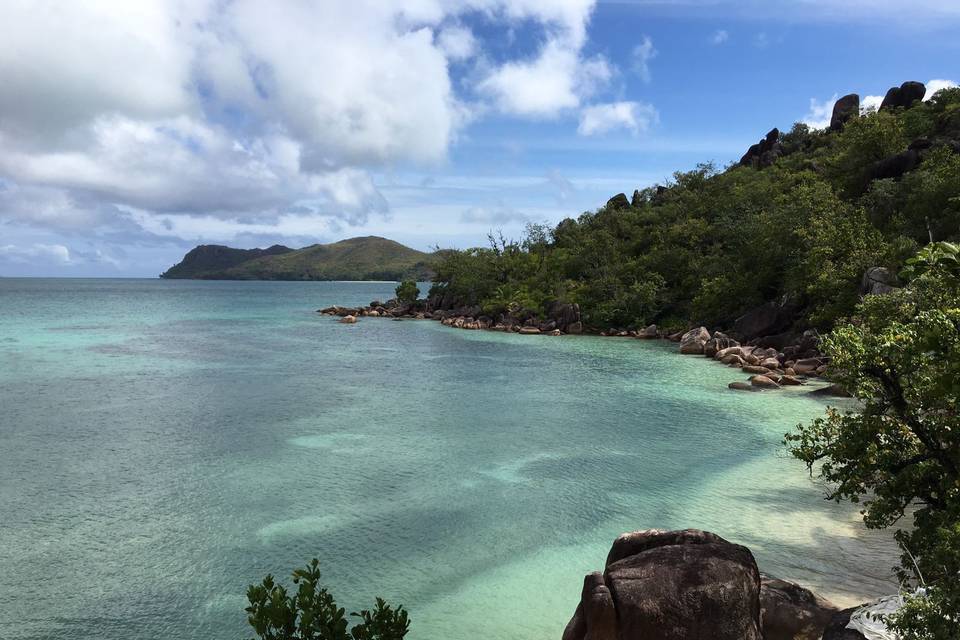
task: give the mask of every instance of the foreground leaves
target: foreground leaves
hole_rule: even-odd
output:
[[[955,244],[932,244],[914,258],[900,275],[911,280],[904,289],[885,296],[869,296],[858,306],[855,318],[839,326],[824,340],[824,350],[831,356],[830,373],[863,404],[857,412],[843,412],[830,408],[825,416],[785,437],[793,454],[830,484],[830,499],[863,502],[864,523],[870,528],[899,527],[895,536],[903,551],[898,574],[906,585],[925,587],[893,621],[904,640],[960,638],[960,418],[957,411],[960,394],[960,277]]]
[[[313,559],[306,567],[293,572],[293,583],[299,586],[292,596],[284,587],[275,583],[272,575],[267,575],[260,585],[250,585],[247,594],[249,605],[246,609],[248,621],[260,640],[402,640],[408,632],[410,623],[406,612],[402,606],[394,609],[378,597],[374,609],[350,614],[361,620],[348,631],[345,610],[337,605],[332,595],[320,583],[319,560]]]

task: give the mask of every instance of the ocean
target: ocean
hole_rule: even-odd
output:
[[[810,398],[805,387],[753,394],[728,391],[727,383],[745,376],[704,358],[676,355],[676,344],[615,338],[526,336],[450,329],[435,322],[368,318],[347,326],[314,311],[333,304],[354,305],[391,297],[395,283],[247,282],[83,279],[0,279],[0,639],[235,640],[253,636],[246,623],[246,587],[269,573],[288,583],[291,570],[319,557],[325,582],[348,612],[372,605],[376,595],[406,606],[412,619],[411,640],[558,640],[578,601],[584,573],[601,569],[611,542],[620,532],[654,527],[707,529],[752,549],[763,572],[800,582],[847,606],[897,589],[891,570],[898,555],[889,535],[863,530],[855,506],[824,501],[824,488],[782,450],[782,434],[839,401]]]

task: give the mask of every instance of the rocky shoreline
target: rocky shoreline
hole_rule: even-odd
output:
[[[578,304],[557,302],[549,306],[544,317],[533,313],[501,314],[496,318],[485,315],[479,306],[446,308],[442,300],[428,298],[411,303],[403,303],[395,299],[382,302],[376,299],[366,306],[355,307],[330,306],[316,311],[321,314],[338,317],[341,323],[352,324],[363,318],[432,320],[457,329],[509,332],[525,335],[559,336],[584,334],[646,340],[667,340],[678,344],[678,354],[704,356],[748,376],[747,378],[730,382],[727,388],[738,391],[776,390],[788,386],[801,386],[815,380],[828,382],[829,358],[818,350],[820,335],[814,330],[793,333],[789,328],[793,315],[788,305],[771,303],[752,309],[736,320],[731,332],[711,331],[703,326],[672,332],[651,325],[641,330],[616,329],[592,330],[584,325]],[[839,385],[829,384],[810,392],[820,395],[849,396]]]
[[[691,529],[680,531],[646,530],[623,534],[612,545],[603,570],[585,576],[580,601],[562,636],[562,640],[614,640],[645,637],[667,640],[866,640],[857,621],[872,611],[877,601],[844,610],[799,584],[761,574],[751,550],[707,531]],[[316,311],[350,325],[366,318],[437,321],[452,328],[509,332],[525,335],[561,336],[582,334],[643,340],[662,340],[674,343],[678,354],[704,357],[750,377],[729,383],[730,390],[769,391],[816,381],[829,382],[829,358],[819,350],[820,336],[815,330],[791,332],[794,315],[787,305],[771,303],[752,309],[737,319],[729,333],[700,326],[681,331],[665,331],[653,324],[641,330],[609,329],[600,331],[585,327],[577,304],[556,303],[548,308],[545,316],[501,314],[497,319],[484,315],[479,307],[444,308],[434,299],[405,303],[394,299],[358,307],[332,306]],[[818,384],[812,394],[849,396],[836,384]]]

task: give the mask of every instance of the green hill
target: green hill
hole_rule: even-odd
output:
[[[276,245],[267,249],[244,250],[215,245],[201,245],[190,251],[181,262],[162,274],[161,278],[219,279],[232,280],[400,280],[410,278],[424,281],[432,276],[432,255],[412,249],[394,241],[374,236],[347,239],[329,244],[317,244],[295,250]]]
[[[277,255],[295,250],[279,245],[272,246],[267,249],[237,249],[221,245],[199,245],[186,254],[182,261],[161,275],[162,278],[202,278],[214,273],[223,272],[246,262],[266,256]]]

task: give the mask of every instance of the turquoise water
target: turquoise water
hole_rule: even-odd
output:
[[[764,571],[799,581],[846,602],[891,591],[894,552],[888,538],[862,532],[854,510],[822,500],[823,490],[779,446],[783,432],[824,409],[798,389],[762,394],[735,393],[724,387],[740,375],[702,358],[677,356],[667,343],[584,337],[533,337],[455,330],[430,322],[363,319],[353,326],[314,313],[315,308],[389,297],[394,283],[305,283],[0,279],[0,639],[236,639],[250,636],[245,626],[245,587],[270,572],[284,576],[314,555],[321,559],[326,581],[350,611],[382,595],[412,611],[412,640],[487,639],[558,639],[578,599],[584,572],[601,568],[610,542],[619,532],[648,527],[700,527],[751,547]]]

